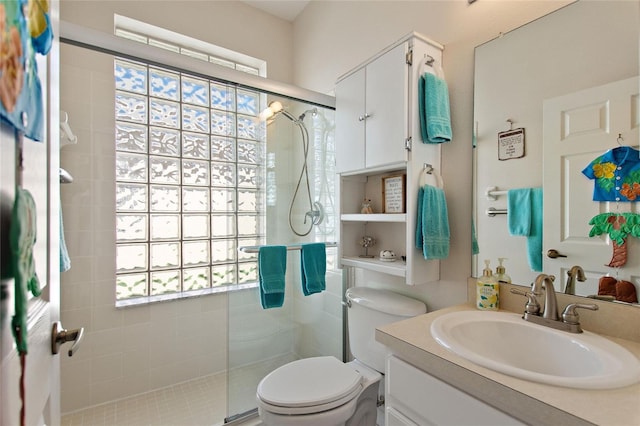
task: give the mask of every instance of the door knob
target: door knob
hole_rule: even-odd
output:
[[[547,252],[547,257],[553,259],[558,258],[560,257],[565,258],[568,256],[560,254],[557,250],[553,249],[549,249]]]
[[[74,342],[68,352],[68,356],[72,356],[78,349],[84,335],[84,328],[69,330],[62,328],[61,322],[57,321],[53,323],[52,332],[52,354],[58,354],[61,345],[67,342],[73,341]]]

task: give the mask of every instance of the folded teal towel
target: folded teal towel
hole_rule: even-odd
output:
[[[326,274],[326,247],[325,243],[311,243],[301,245],[301,271],[302,289],[305,296],[312,294],[318,293],[325,290],[326,286],[325,276]]]
[[[419,112],[420,118],[422,139],[424,143],[430,143],[434,144],[438,143],[449,142],[452,138],[449,97],[447,84],[445,80],[431,73],[426,73],[419,78],[418,87]]]
[[[542,248],[543,226],[543,195],[542,188],[526,188],[509,190],[507,194],[508,204],[507,214],[509,231],[512,236],[527,236],[527,252],[529,265],[532,271],[542,272]]]
[[[285,284],[286,262],[287,250],[286,246],[261,246],[258,255],[259,277],[261,304],[264,309],[279,307],[283,306],[284,300]]]
[[[445,194],[443,189],[428,185],[426,185],[419,189],[418,198],[418,205],[416,227],[416,248],[422,249],[424,258],[427,259],[440,259],[447,258],[449,254],[450,242],[450,231],[448,219],[448,213]]]

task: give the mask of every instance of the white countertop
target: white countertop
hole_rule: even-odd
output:
[[[477,365],[449,351],[436,342],[430,334],[430,323],[437,317],[450,312],[475,309],[470,305],[461,305],[425,314],[377,328],[376,340],[387,346],[401,358],[413,365],[494,407],[528,424],[543,425],[583,425],[587,424],[633,426],[640,426],[640,384],[609,390],[584,390],[553,386],[528,381],[505,375]],[[640,343],[613,337],[604,336],[624,347],[640,359]]]

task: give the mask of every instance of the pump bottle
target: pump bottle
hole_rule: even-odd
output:
[[[490,260],[485,260],[485,267],[483,271],[483,275],[477,280],[476,290],[476,305],[479,310],[491,310],[496,311],[499,307],[499,285],[497,280],[496,280],[490,267]]]
[[[506,270],[504,266],[503,265],[503,261],[507,259],[505,258],[498,258],[499,265],[496,268],[496,272],[494,275],[495,280],[499,283],[512,283],[511,278],[507,273],[506,275]]]

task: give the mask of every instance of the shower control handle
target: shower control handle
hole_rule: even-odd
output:
[[[364,116],[360,116],[358,117],[358,121],[362,122],[371,117],[371,115],[367,113],[366,112]]]

